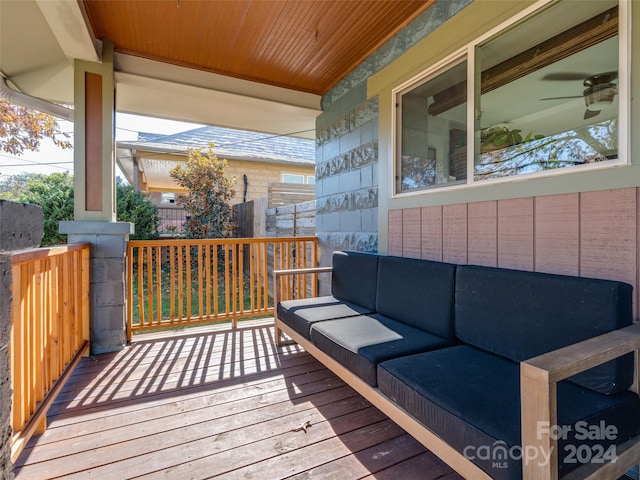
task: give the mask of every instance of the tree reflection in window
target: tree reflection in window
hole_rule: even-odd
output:
[[[527,141],[513,146],[482,153],[475,167],[475,180],[483,180],[530,173],[578,165],[600,162],[613,158],[617,158],[617,119],[610,119],[597,124],[583,127],[547,137]]]

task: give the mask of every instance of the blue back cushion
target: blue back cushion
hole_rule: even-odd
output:
[[[454,288],[455,272],[456,266],[452,264],[389,256],[390,257],[380,257],[378,273],[378,289],[376,305],[377,312],[393,319],[447,339],[453,339]]]
[[[456,275],[456,301],[455,305],[456,333],[459,339],[466,343],[518,362],[632,324],[632,288],[629,284],[613,281],[474,266],[459,266]],[[627,389],[633,380],[633,358],[628,355],[570,378],[576,383],[601,393],[614,393]]]
[[[348,252],[338,251],[333,253],[332,265],[333,269],[331,285],[332,295],[338,299],[362,306],[371,311],[375,311],[375,304],[377,285],[378,259],[378,255],[355,252]]]

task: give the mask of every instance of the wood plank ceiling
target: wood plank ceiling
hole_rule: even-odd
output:
[[[96,38],[113,40],[117,52],[314,94],[324,94],[357,65],[432,4],[434,0],[161,0],[84,0],[84,5]]]

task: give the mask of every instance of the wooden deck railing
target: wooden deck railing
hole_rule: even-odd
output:
[[[234,327],[238,319],[274,314],[271,274],[274,270],[317,266],[317,237],[288,237],[283,238],[255,238],[231,239],[130,241],[128,245],[128,337],[131,341],[131,333],[221,321],[231,321]],[[294,277],[283,286],[283,298],[288,298],[295,293],[298,297],[317,294],[317,275],[301,275]]]
[[[35,433],[42,433],[46,428],[46,412],[70,373],[83,355],[89,351],[89,243],[29,250],[15,253],[11,256],[12,270],[12,325],[10,345],[10,365],[12,393],[12,461],[16,459],[30,437]]]

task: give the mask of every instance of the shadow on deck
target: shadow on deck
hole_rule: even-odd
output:
[[[17,480],[60,478],[70,479],[183,478],[201,479],[213,477],[274,479],[285,478],[342,479],[450,479],[461,478],[296,344],[276,349],[273,343],[272,321],[242,322],[237,330],[222,326],[135,337],[132,345],[123,351],[84,358],[49,411],[47,432],[31,440],[16,463]],[[298,427],[310,425],[305,431]]]

